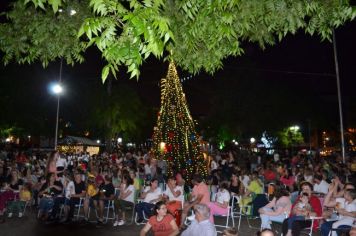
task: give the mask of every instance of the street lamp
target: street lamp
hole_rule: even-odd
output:
[[[253,136],[251,139],[250,137],[250,142],[251,144],[255,143],[256,140]]]
[[[55,83],[57,84],[53,84],[51,88],[52,93],[56,95],[57,97],[57,104],[56,119],[55,134],[54,149],[57,150],[58,135],[58,131],[59,115],[60,99],[60,95],[63,91],[63,88],[60,83]]]

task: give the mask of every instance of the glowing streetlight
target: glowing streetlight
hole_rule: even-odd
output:
[[[55,136],[54,147],[55,151],[57,149],[58,137],[58,130],[59,116],[60,98],[60,94],[64,93],[63,92],[63,88],[60,83],[56,83],[51,86],[51,90],[53,94],[57,95],[57,104],[56,121]],[[62,65],[62,61],[61,59],[60,72],[60,80],[58,81],[61,81],[61,75]]]
[[[255,143],[256,140],[253,136],[251,139],[250,137],[250,142],[251,144]]]
[[[54,94],[58,95],[62,93],[63,91],[63,86],[62,88],[61,84],[57,83],[55,84],[53,84],[51,88],[51,90]]]
[[[95,141],[98,143],[96,144],[100,144],[101,141],[99,140]]]
[[[118,143],[122,143],[122,138],[120,136],[117,140]]]

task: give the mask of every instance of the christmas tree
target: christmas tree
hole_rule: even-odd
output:
[[[167,76],[161,80],[161,106],[158,115],[157,125],[154,129],[153,140],[153,150],[156,157],[160,159],[162,158],[168,162],[168,175],[173,175],[179,172],[189,182],[193,174],[197,173],[202,174],[205,178],[207,175],[207,169],[206,162],[202,153],[200,150],[199,139],[195,130],[194,120],[191,117],[184,93],[177,72],[176,67],[172,61],[169,65]]]

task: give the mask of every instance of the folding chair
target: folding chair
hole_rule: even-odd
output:
[[[104,217],[104,223],[107,223],[108,220],[115,220],[116,218],[114,203],[114,200],[109,200],[107,204],[107,205],[104,206],[104,213],[106,209],[106,215]],[[110,213],[110,209],[112,212],[112,217],[109,217]]]
[[[75,208],[77,208],[76,214],[74,214],[74,216],[78,221],[79,219],[80,218],[85,218],[85,217],[84,213],[82,216],[80,213],[81,210],[84,206],[84,199],[86,199],[82,197],[81,199],[80,197],[79,203],[75,205]]]
[[[140,223],[138,222],[137,221],[137,212],[135,212],[134,216],[134,220],[136,224],[137,225],[147,224],[145,223],[149,220],[148,219],[145,213],[144,214],[144,210],[143,213],[144,221]],[[144,201],[142,199],[138,199],[137,202],[138,205],[140,203]],[[134,212],[135,210],[135,206],[133,210]],[[136,204],[135,205],[136,207]]]
[[[242,197],[238,196],[233,196],[233,204],[231,214],[233,219],[234,218],[239,218],[238,225],[237,229],[239,230],[241,224],[241,220],[243,216],[245,216],[248,223],[249,228],[254,229],[260,229],[260,227],[253,227],[250,222],[250,218],[251,220],[253,216],[250,214],[253,210],[253,206],[252,204],[250,205],[241,206],[241,201]],[[238,209],[236,209],[234,201],[236,200],[238,207]],[[233,227],[235,227],[234,223],[234,219],[233,222]],[[257,217],[256,217],[254,218],[259,218]]]
[[[215,227],[218,228],[225,228],[225,229],[229,228],[229,221],[230,217],[231,217],[233,228],[234,226],[234,220],[231,210],[232,212],[232,208],[229,205],[228,208],[227,214],[221,215],[215,215],[212,217],[216,216],[221,217],[226,217],[226,221],[225,225],[214,224]],[[216,231],[220,233],[223,231]]]
[[[127,224],[129,225],[133,224],[133,223],[135,220],[135,208],[139,193],[139,191],[135,190],[134,195],[134,203],[132,207],[126,207],[125,211],[126,210],[132,210],[131,218],[130,223]]]
[[[300,232],[303,234],[310,236],[312,236],[313,232],[313,227],[316,220],[320,220],[324,218],[322,217],[314,216],[310,216],[309,219],[306,219],[311,221],[311,226],[307,228],[305,228]]]

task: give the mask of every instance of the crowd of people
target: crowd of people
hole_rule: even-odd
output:
[[[288,152],[271,155],[240,150],[210,153],[207,166],[209,175],[205,177],[196,172],[189,180],[178,173],[167,177],[167,160],[156,159],[151,152],[143,150],[128,150],[91,156],[87,153],[31,152],[20,152],[12,150],[0,150],[0,222],[4,223],[6,218],[22,217],[26,208],[31,207],[37,209],[37,219],[42,222],[57,222],[65,224],[76,222],[83,224],[89,223],[91,217],[95,217],[98,227],[112,219],[114,228],[128,224],[129,220],[143,226],[140,235],[153,231],[155,235],[218,235],[214,219],[214,215],[227,216],[246,216],[261,219],[259,235],[267,235],[274,232],[274,223],[280,224],[283,235],[292,236],[299,236],[302,231],[309,228],[315,232],[319,231],[322,236],[347,234],[356,235],[356,192],[354,183],[356,178],[356,157],[351,155],[344,163],[339,154],[329,157],[312,156],[299,153],[291,156]],[[234,229],[225,229],[224,235],[238,235],[239,226]],[[111,219],[109,215],[110,208],[115,213]]]

